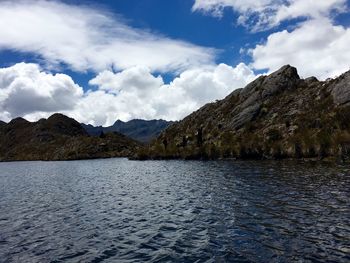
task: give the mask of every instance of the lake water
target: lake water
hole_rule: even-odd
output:
[[[0,163],[0,262],[294,262],[350,262],[350,166],[330,166],[323,164],[305,164],[296,162],[244,161],[149,161],[141,162],[122,159],[64,162],[32,162]]]

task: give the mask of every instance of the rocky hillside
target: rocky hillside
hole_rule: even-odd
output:
[[[295,68],[287,65],[268,76],[261,76],[244,88],[236,90],[223,100],[208,104],[179,122],[172,125],[168,128],[147,148],[143,148],[138,154],[138,158],[272,158],[334,158],[347,159],[350,154],[350,71],[334,79],[320,81],[313,77],[305,79],[300,78]]]
[[[139,146],[137,142],[125,136],[118,133],[111,133],[98,137],[89,136],[83,127],[76,121],[61,114],[55,114],[47,119],[42,119],[37,122],[29,122],[22,118],[18,118],[14,119],[8,123],[0,123],[0,161],[29,160],[68,160],[79,159],[102,158],[126,156],[132,155]]]

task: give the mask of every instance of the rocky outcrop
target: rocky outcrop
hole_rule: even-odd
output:
[[[350,104],[350,90],[349,86],[350,80],[350,71],[345,73],[335,80],[333,84],[328,87],[331,91],[334,101],[337,105],[341,105]]]
[[[119,133],[110,133],[97,137],[89,136],[83,127],[76,121],[61,114],[55,114],[47,119],[42,119],[37,122],[30,122],[22,118],[18,118],[14,119],[8,123],[0,126],[0,161],[33,160],[63,160],[86,159],[97,158],[120,157],[128,157],[134,154],[139,146],[139,143]]]
[[[257,115],[261,109],[264,102],[266,103],[270,98],[275,96],[282,92],[291,90],[299,85],[300,79],[295,68],[288,65],[283,67],[279,70],[273,73],[269,77],[262,76],[248,85],[245,89],[240,90],[238,99],[239,97],[238,105],[235,109],[235,113],[233,117],[231,127],[235,129],[240,128],[247,123],[253,120]]]
[[[166,129],[153,143],[150,147],[142,149],[139,153],[139,158],[295,158],[348,158],[350,151],[350,71],[335,79],[320,81],[313,77],[301,79],[294,67],[287,65],[267,76],[261,76],[249,84],[245,88],[236,90],[224,99],[207,105]],[[200,129],[201,143],[197,142]]]

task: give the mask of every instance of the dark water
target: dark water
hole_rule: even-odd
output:
[[[121,159],[67,162],[40,162],[0,163],[0,262],[220,262],[350,262],[350,168],[345,166],[331,166],[284,162],[241,162],[229,161],[207,162],[159,161],[138,162]]]

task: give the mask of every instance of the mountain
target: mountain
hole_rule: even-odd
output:
[[[228,158],[331,158],[347,159],[350,154],[350,70],[337,78],[320,81],[313,77],[301,80],[295,68],[288,65],[267,76],[261,76],[245,87],[234,91],[224,99],[204,106],[181,121],[170,126],[148,147],[142,148],[139,152],[137,158],[179,158],[192,159],[201,158],[205,159]]]
[[[47,119],[42,119],[36,122],[30,122],[22,118],[17,118],[7,123],[0,125],[0,161],[31,160],[62,160],[85,159],[97,158],[120,157],[126,157],[132,155],[139,146],[139,143],[119,133],[109,133],[99,137],[90,137],[81,124],[73,119],[61,114],[55,114]]]
[[[99,136],[102,132],[106,133],[107,132],[118,132],[123,134],[140,142],[147,143],[154,139],[166,128],[173,123],[163,120],[145,120],[136,119],[126,122],[118,120],[111,126],[107,127],[103,127],[101,126],[95,127],[91,125],[81,124],[89,134],[93,136]]]

